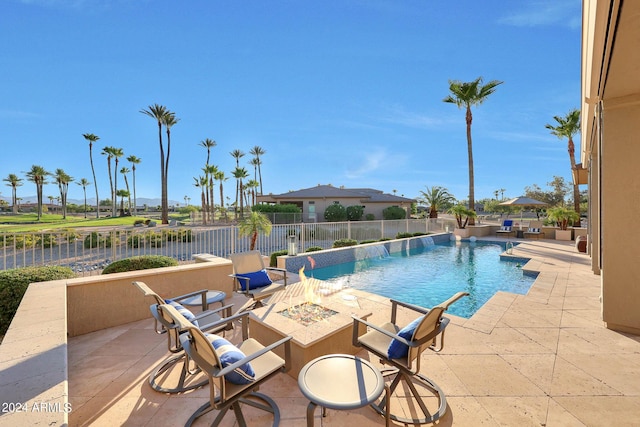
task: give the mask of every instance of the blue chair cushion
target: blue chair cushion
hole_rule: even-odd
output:
[[[511,226],[503,226],[505,225],[501,226],[501,231],[511,231]]]
[[[214,334],[205,334],[207,338],[214,348],[219,358],[223,368],[243,359],[246,357],[244,353],[226,339]],[[255,373],[250,363],[246,363],[224,376],[231,383],[240,385],[249,384],[255,380]]]
[[[405,344],[393,338],[388,348],[387,354],[390,359],[396,359],[406,357],[408,354],[409,347]],[[419,324],[423,320],[424,316],[421,316],[416,319],[406,326],[399,331],[397,335],[407,340],[411,340],[416,329]]]
[[[512,226],[513,224],[513,220],[504,220],[503,225],[506,226]]]
[[[235,274],[238,279],[242,290],[246,292],[247,282],[247,278],[250,290],[266,286],[272,284],[272,281],[268,275],[265,269],[263,269],[258,271],[249,273]]]
[[[539,233],[540,232],[540,228],[530,228],[529,227],[528,232],[536,233]]]
[[[166,299],[165,301],[166,303],[175,307],[178,312],[195,326],[199,327],[198,321],[196,320],[196,316],[188,309],[179,303],[170,299]]]

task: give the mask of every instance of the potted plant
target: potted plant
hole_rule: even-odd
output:
[[[547,211],[548,217],[550,220],[554,221],[559,229],[556,229],[556,240],[571,240],[571,230],[568,230],[569,223],[573,224],[580,219],[579,214],[575,211],[562,206],[556,206],[558,207],[551,208]]]
[[[477,216],[476,212],[469,209],[465,206],[460,204],[454,206],[450,208],[449,213],[453,214],[455,217],[457,225],[454,234],[463,237],[469,237],[469,232],[466,228],[470,218],[474,218]]]

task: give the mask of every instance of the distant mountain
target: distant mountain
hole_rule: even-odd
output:
[[[141,207],[145,205],[152,207],[161,205],[161,198],[144,198],[138,197],[136,200],[137,205]],[[34,196],[21,196],[21,200],[20,203],[37,203],[37,196],[33,195]],[[82,205],[85,201],[82,199],[68,199],[68,204],[73,204]],[[171,200],[168,201],[169,206],[174,206],[184,204],[182,203]],[[91,206],[95,204],[95,198],[87,198],[87,204]],[[0,198],[11,204],[11,197],[0,196]],[[45,197],[44,201],[45,205],[49,203],[49,199]]]

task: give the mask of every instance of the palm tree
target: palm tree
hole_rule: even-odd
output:
[[[209,165],[211,147],[212,148],[217,145],[217,141],[207,138],[205,140],[201,141],[199,145],[207,149],[207,156],[205,165]]]
[[[133,165],[131,166],[133,181],[133,215],[137,214],[137,210],[136,205],[137,207],[136,188],[136,165],[141,163],[141,159],[135,156],[135,155],[131,155],[127,157],[127,161],[128,161]],[[131,211],[131,207],[130,205],[130,209]]]
[[[449,80],[449,89],[451,94],[443,99],[444,102],[455,104],[459,108],[465,107],[466,111],[466,129],[468,154],[469,176],[469,210],[475,211],[475,198],[474,177],[473,156],[471,130],[472,118],[471,106],[480,105],[486,100],[488,96],[495,92],[497,86],[504,83],[496,80],[490,81],[484,86],[482,77],[480,77],[471,82],[465,82]],[[469,225],[475,225],[474,216],[469,217]]]
[[[102,149],[101,154],[107,156],[108,167],[108,171],[111,193],[111,204],[112,216],[115,216],[116,205],[116,201],[115,192],[112,173],[111,166],[111,161],[114,155],[116,148],[111,146],[107,146]]]
[[[426,187],[426,191],[420,191],[425,202],[430,204],[429,218],[438,218],[438,211],[446,205],[455,201],[455,198],[450,194],[446,188],[439,186],[433,186],[431,187]]]
[[[124,205],[124,199],[125,197],[129,197],[129,193],[127,190],[123,189],[117,191],[116,196],[117,196],[121,197],[120,210],[120,217],[125,216]]]
[[[46,176],[50,174],[41,166],[37,165],[32,165],[31,169],[25,173],[28,181],[32,182],[36,185],[37,199],[37,219],[38,221],[42,218],[43,204],[43,187],[46,183]]]
[[[236,149],[229,153],[235,159],[236,163],[236,169],[239,168],[239,162],[241,158],[245,156],[244,152],[238,149]],[[236,218],[237,216],[237,211],[236,211],[238,204],[237,205],[238,200],[239,184],[238,180],[236,180],[236,198],[234,211],[236,214]]]
[[[170,153],[170,128],[179,121],[173,112],[169,111],[166,107],[158,104],[150,105],[147,110],[143,109],[140,112],[155,119],[158,125],[158,130],[161,166],[161,218],[162,224],[168,224],[168,194],[167,196],[168,169]],[[165,151],[162,139],[162,126],[165,125],[167,133],[167,149],[165,158]]]
[[[203,169],[205,173],[205,178],[207,182],[207,186],[208,192],[206,196],[207,205],[211,222],[212,224],[214,221],[215,204],[214,199],[214,177],[216,172],[218,172],[218,168],[214,165],[207,164]]]
[[[193,178],[195,182],[193,186],[201,188],[201,201],[203,221],[203,225],[207,225],[207,218],[206,211],[207,213],[206,204],[206,200],[205,195],[206,191],[207,181],[206,177],[201,176]]]
[[[19,178],[16,174],[10,174],[2,180],[6,182],[8,187],[9,185],[12,189],[12,211],[14,214],[18,214],[17,191],[17,187],[22,186],[23,179]]]
[[[270,233],[272,228],[272,224],[266,215],[260,212],[253,211],[248,217],[240,222],[238,230],[240,236],[250,236],[250,250],[255,250],[257,239],[259,233],[263,233],[268,236]]]
[[[118,174],[117,174],[119,162],[119,158],[123,156],[124,154],[123,149],[121,148],[113,148],[113,155],[115,163],[115,169],[114,169],[116,172],[114,176],[114,190],[117,194],[118,190],[117,181]],[[114,217],[116,213],[115,209],[116,203],[114,203],[114,208],[113,215]]]
[[[266,152],[264,149],[259,146],[255,146],[250,150],[250,154],[254,155],[255,157],[255,162],[257,166],[258,170],[258,177],[260,189],[260,193],[262,196],[263,192],[262,180],[261,171],[261,161],[260,156],[264,155]],[[254,179],[256,179],[255,176]]]
[[[60,192],[60,196],[62,212],[63,219],[66,219],[66,207],[67,203],[68,183],[73,182],[73,178],[66,173],[62,168],[58,168],[53,175],[58,186]]]
[[[254,179],[255,180],[249,180],[246,185],[247,190],[250,192],[251,198],[251,205],[255,205],[256,203],[256,199],[257,193],[256,189],[260,186],[258,181]]]
[[[127,175],[131,170],[125,166],[120,169],[120,173],[123,175],[127,192],[128,194],[129,214],[131,215],[131,196]]]
[[[244,188],[243,183],[243,179],[248,177],[248,173],[246,168],[237,167],[233,172],[234,178],[236,178],[238,191],[236,193],[236,208],[238,205],[238,199],[240,203],[240,217],[243,218],[243,210],[244,208],[243,197]],[[237,214],[236,217],[237,219]]]
[[[82,187],[84,195],[84,214],[85,220],[87,217],[87,206],[86,187],[92,184],[85,178],[82,178],[76,183]]]
[[[90,161],[93,177],[93,181],[95,186],[96,200],[96,218],[99,218],[99,202],[98,189],[93,161],[92,156],[92,149],[93,143],[99,140],[100,138],[92,133],[86,133],[82,135],[89,143]]]
[[[552,132],[550,133],[561,139],[566,137],[568,140],[568,151],[570,162],[572,172],[576,170],[575,153],[575,148],[573,140],[573,136],[580,132],[580,110],[576,109],[572,109],[565,117],[555,116],[556,125],[547,124],[544,126]],[[580,193],[578,184],[574,182],[573,187],[574,210],[580,215]]]
[[[222,213],[223,213],[225,220],[227,219],[227,212],[225,208],[224,201],[223,182],[227,180],[223,171],[217,171],[214,177],[219,182],[220,200],[221,200],[220,207]]]

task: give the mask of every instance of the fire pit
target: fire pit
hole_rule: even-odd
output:
[[[280,314],[288,318],[296,321],[305,326],[308,326],[314,323],[325,319],[338,313],[338,312],[314,303],[302,303],[278,312]]]
[[[365,319],[372,314],[360,307],[356,298],[344,290],[322,297],[322,302],[308,302],[309,287],[318,290],[323,288],[323,282],[312,278],[305,281],[287,286],[286,290],[277,293],[277,302],[251,311],[251,336],[266,345],[289,335],[293,337],[291,344],[291,370],[287,373],[296,379],[301,368],[309,361],[320,356],[333,353],[356,354],[360,349],[352,345],[353,320],[351,314]],[[360,336],[366,332],[363,327],[359,332]],[[285,354],[279,354],[282,358]]]

